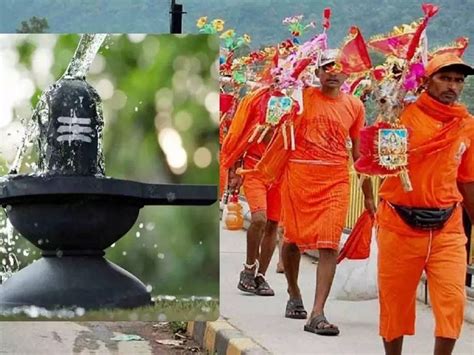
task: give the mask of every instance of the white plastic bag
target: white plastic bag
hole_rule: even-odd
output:
[[[377,256],[378,252],[375,231],[375,227],[372,232],[372,236],[370,248],[370,255],[368,259],[362,260],[351,260],[345,259],[340,262],[337,267],[335,276],[331,290],[330,298],[341,300],[347,300],[351,301],[377,299],[378,298],[377,277]]]

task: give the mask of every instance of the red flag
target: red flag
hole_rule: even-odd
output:
[[[310,58],[306,58],[299,60],[296,64],[293,73],[290,75],[295,79],[297,79],[301,73],[312,61],[312,59]]]
[[[453,53],[459,57],[462,57],[465,51],[469,44],[469,39],[466,37],[461,37],[456,39],[454,44],[443,47],[436,50],[431,54],[429,54],[429,59],[430,59],[440,54],[447,53]]]
[[[418,27],[411,41],[407,51],[406,59],[410,61],[413,57],[419,44],[421,36],[423,32],[426,28],[428,24],[429,19],[437,14],[440,8],[431,4],[422,4],[422,8],[425,14],[425,16],[422,22]]]
[[[329,8],[325,8],[323,12],[323,24],[322,24],[324,29],[327,30],[330,28],[330,23],[331,9]]]
[[[425,16],[429,17],[429,18],[434,16],[438,13],[439,9],[439,7],[430,3],[423,3],[422,5],[422,9],[425,15]]]
[[[275,51],[275,53],[272,60],[273,65],[275,68],[278,67],[279,53],[279,51],[278,46]]]
[[[372,66],[371,60],[367,48],[366,44],[358,27],[352,26],[350,29],[348,39],[341,49],[337,62],[341,67],[341,71],[349,75],[369,70]]]
[[[407,53],[408,47],[414,35],[414,32],[408,32],[400,34],[371,40],[367,43],[369,47],[386,55],[393,55],[399,58],[405,58]]]

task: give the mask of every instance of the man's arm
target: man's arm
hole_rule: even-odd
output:
[[[228,171],[228,188],[230,193],[238,192],[243,182],[243,177],[239,174],[237,174],[236,170],[242,167],[242,157],[235,162],[235,163]]]
[[[375,214],[376,208],[373,193],[372,183],[370,178],[364,178],[362,185],[362,189],[364,196],[364,206],[371,214]],[[352,156],[354,162],[358,160],[360,156],[359,145],[359,138],[352,138]]]
[[[458,183],[458,187],[463,197],[463,205],[472,223],[474,223],[474,182],[471,182],[467,183]]]

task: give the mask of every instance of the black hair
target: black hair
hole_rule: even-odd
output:
[[[470,68],[465,65],[461,64],[453,64],[451,65],[450,65],[443,67],[434,73],[433,75],[437,73],[456,72],[462,74],[466,77],[471,73],[473,72],[467,68]]]

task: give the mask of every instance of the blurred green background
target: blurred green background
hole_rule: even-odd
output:
[[[138,35],[112,35],[107,38],[91,66],[87,81],[96,88],[103,100],[105,126],[104,133],[105,175],[117,178],[157,183],[218,184],[218,78],[217,63],[219,43],[217,37],[206,35]],[[146,207],[141,210],[138,221],[128,234],[106,251],[107,258],[135,275],[152,288],[152,295],[201,296],[218,297],[219,260],[218,245],[218,203],[211,206],[195,207]],[[80,35],[1,35],[0,41],[0,175],[6,175],[23,135],[23,128],[39,98],[40,93],[57,80],[64,72],[80,39]],[[39,256],[39,251],[15,233],[13,246],[6,245],[5,217],[2,212],[0,254],[4,268],[12,262],[7,254],[15,254],[23,267]],[[36,158],[35,145],[26,154],[21,173],[32,172]]]

